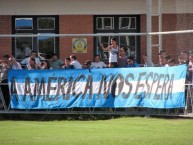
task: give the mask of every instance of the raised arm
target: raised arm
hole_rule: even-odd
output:
[[[101,42],[100,46],[103,50],[104,51],[109,51],[111,48],[111,46],[105,47],[104,46]]]

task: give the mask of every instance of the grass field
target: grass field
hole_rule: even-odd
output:
[[[193,120],[189,119],[164,119],[132,117],[124,117],[122,118],[105,120],[83,121],[0,121],[0,145],[193,145]]]

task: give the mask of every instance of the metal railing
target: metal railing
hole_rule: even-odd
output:
[[[68,108],[60,109],[62,108],[56,109],[45,109],[41,110],[17,109],[12,109],[10,105],[10,103],[7,107],[2,91],[0,86],[0,101],[1,103],[0,114],[100,114],[109,115],[107,114],[116,115],[137,115],[135,116],[141,115],[150,116],[154,115],[173,116],[192,116],[193,118],[193,99],[192,84],[186,84],[185,86],[186,90],[185,107],[181,108],[162,109],[148,108],[137,107],[125,108]],[[9,85],[6,83],[1,83],[0,85]]]

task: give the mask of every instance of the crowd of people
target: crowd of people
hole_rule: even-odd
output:
[[[87,60],[82,64],[80,63],[75,55],[72,55],[68,57],[64,58],[64,60],[58,58],[57,54],[52,54],[51,59],[47,59],[41,60],[37,57],[36,51],[31,51],[31,54],[20,62],[19,62],[11,55],[4,55],[3,59],[0,60],[0,82],[1,89],[3,93],[3,96],[6,96],[9,91],[7,86],[8,80],[8,72],[10,69],[17,70],[25,69],[28,70],[33,70],[56,69],[87,69],[110,68],[117,68],[140,67],[167,67],[176,65],[181,64],[187,64],[188,68],[187,78],[187,82],[191,82],[192,80],[192,71],[193,57],[193,53],[190,53],[186,51],[182,51],[178,57],[178,61],[177,62],[174,58],[167,54],[166,50],[161,50],[158,55],[159,59],[157,63],[149,62],[147,62],[147,55],[143,53],[142,58],[143,61],[140,65],[133,56],[127,56],[127,51],[126,47],[119,47],[117,44],[117,39],[112,37],[111,41],[111,45],[110,45],[106,48],[101,44],[101,48],[109,52],[109,62],[107,63],[101,61],[100,56],[98,54],[94,56],[94,60],[93,61],[89,60]],[[9,98],[5,97],[5,102],[9,102]],[[1,100],[0,99],[0,109],[2,106]]]

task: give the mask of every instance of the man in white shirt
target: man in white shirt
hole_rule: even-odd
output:
[[[38,57],[36,57],[36,52],[35,51],[31,51],[31,55],[23,60],[21,62],[22,65],[27,65],[25,66],[29,65],[30,59],[31,57],[35,58],[35,61],[37,65],[40,65],[41,63]]]
[[[75,69],[82,69],[82,65],[78,62],[76,56],[75,55],[71,55],[70,58],[71,62],[70,65],[73,65]]]
[[[94,58],[94,62],[91,63],[91,68],[106,68],[107,66],[104,62],[100,61],[100,56],[99,55],[95,55]]]

